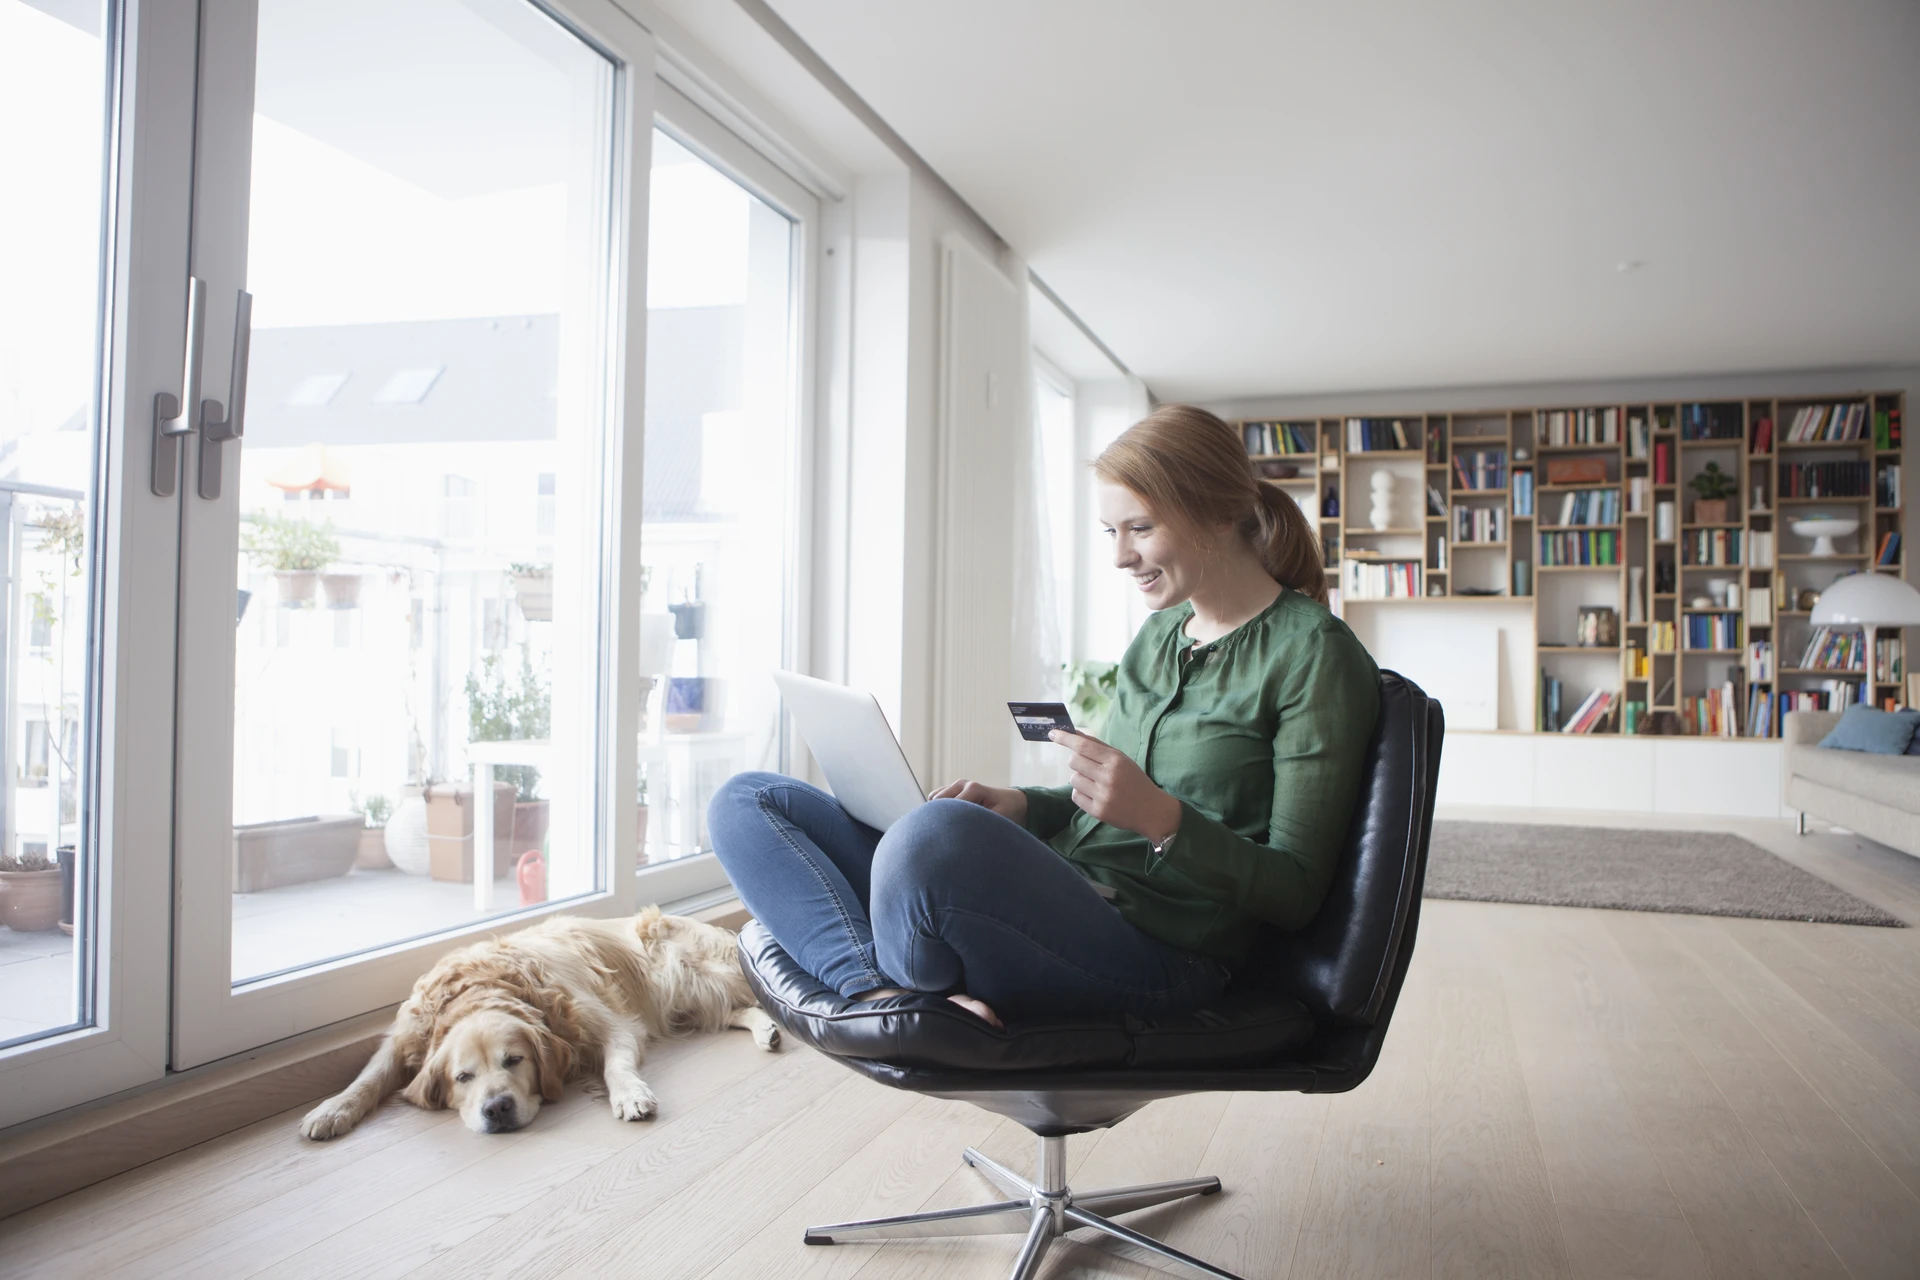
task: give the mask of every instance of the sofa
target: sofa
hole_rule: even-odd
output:
[[[1801,812],[1800,829],[1805,830],[1805,815],[1809,814],[1920,858],[1920,755],[1893,756],[1846,750],[1822,749],[1817,745],[1840,720],[1840,712],[1801,711],[1789,713],[1784,720],[1783,795],[1786,805]]]

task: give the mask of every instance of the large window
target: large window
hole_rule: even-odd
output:
[[[657,128],[653,140],[650,218],[641,676],[649,691],[640,752],[648,863],[655,866],[708,851],[704,806],[718,783],[740,769],[781,769],[785,762],[779,703],[770,673],[791,663],[795,444],[794,221],[674,137]]]
[[[0,691],[4,698],[4,727],[0,729],[0,1044],[86,1021],[92,939],[84,903],[85,706],[90,632],[90,539],[96,442],[105,84],[101,5],[47,6],[0,0],[0,167],[8,194],[0,198],[0,568]]]

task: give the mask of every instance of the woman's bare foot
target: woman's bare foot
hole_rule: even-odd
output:
[[[1004,1024],[997,1014],[984,1002],[965,994],[953,994],[948,997],[949,1000],[966,1009],[998,1029],[1004,1029]]]
[[[857,994],[848,998],[856,1002],[868,1001],[897,996],[912,994],[909,990],[896,987],[881,987]]]

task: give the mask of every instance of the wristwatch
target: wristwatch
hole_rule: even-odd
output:
[[[1150,847],[1154,856],[1158,858],[1164,857],[1167,851],[1172,845],[1177,837],[1178,831],[1158,841],[1150,841]]]

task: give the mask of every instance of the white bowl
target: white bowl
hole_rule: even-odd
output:
[[[1793,520],[1791,530],[1798,536],[1815,540],[1810,554],[1819,557],[1831,557],[1837,555],[1834,540],[1852,535],[1858,531],[1860,523],[1857,518],[1821,516]]]

